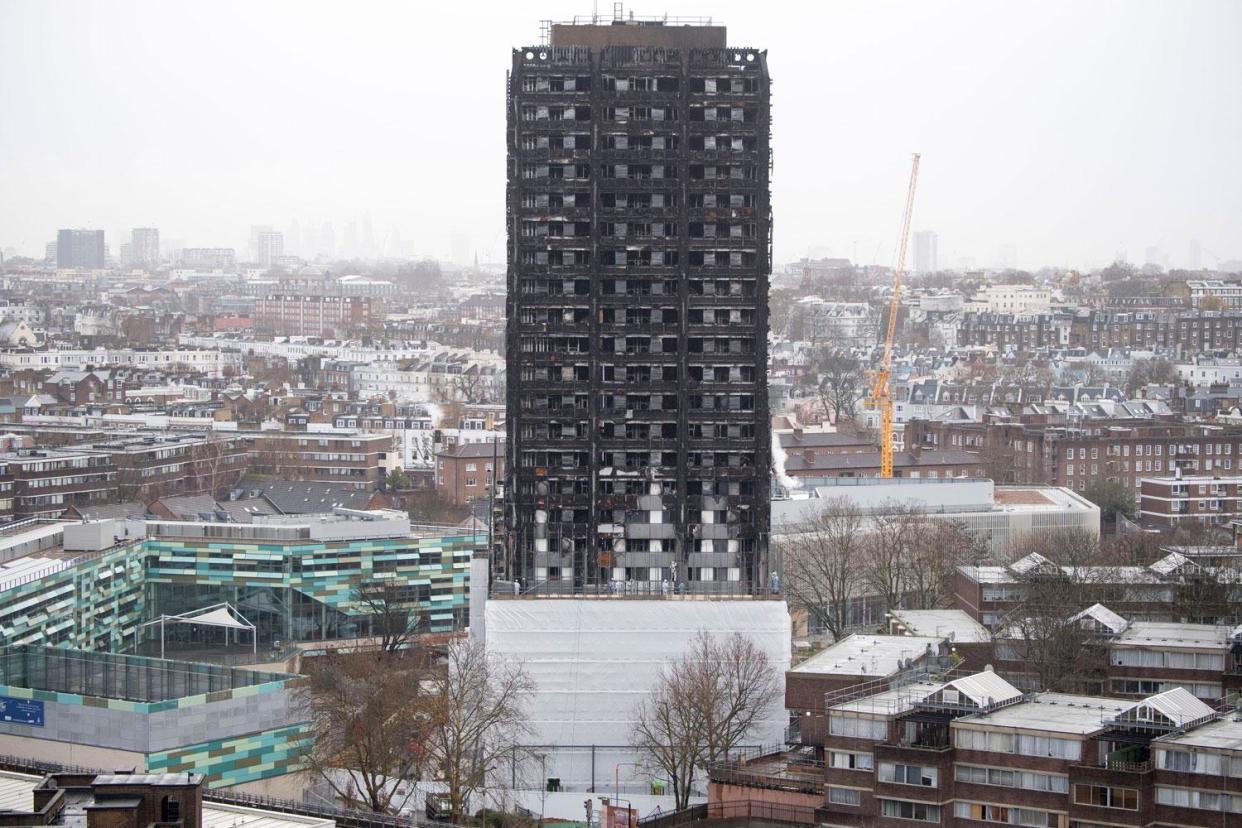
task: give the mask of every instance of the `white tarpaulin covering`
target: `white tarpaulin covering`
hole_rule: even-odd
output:
[[[174,618],[180,621],[197,624],[201,624],[238,629],[253,629],[252,625],[237,620],[227,607],[221,607],[198,615],[191,613],[179,616],[169,616],[170,620]]]
[[[749,744],[780,744],[788,720],[784,707],[784,673],[790,666],[791,626],[786,604],[778,600],[599,599],[488,600],[486,608],[486,646],[503,660],[521,663],[538,686],[528,707],[534,732],[530,744],[546,746],[546,776],[558,776],[565,787],[587,789],[593,777],[598,788],[611,787],[618,772],[623,784],[641,777],[633,767],[620,772],[615,766],[642,760],[629,748],[633,709],[650,690],[661,667],[683,654],[701,629],[720,635],[744,634],[765,652],[778,675],[779,689],[767,714]],[[595,769],[590,768],[593,745]]]

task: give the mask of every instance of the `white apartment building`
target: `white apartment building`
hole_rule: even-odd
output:
[[[239,353],[213,350],[170,349],[162,350],[114,349],[97,348],[92,350],[80,349],[51,349],[43,351],[0,352],[0,366],[12,369],[80,369],[88,366],[129,366],[152,369],[170,369],[178,365],[219,378],[225,368],[240,369],[243,364]]]
[[[1201,308],[1204,301],[1209,298],[1215,298],[1223,301],[1227,309],[1237,309],[1242,308],[1242,283],[1219,280],[1188,280],[1187,285],[1191,308]]]
[[[1003,314],[1048,314],[1051,308],[1051,293],[1050,289],[1018,285],[991,285],[986,288],[969,303],[966,309],[970,311]]]

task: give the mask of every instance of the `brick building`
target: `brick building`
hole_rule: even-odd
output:
[[[256,333],[267,335],[305,336],[331,338],[347,338],[369,327],[373,324],[372,299],[368,297],[294,294],[273,294],[256,300],[253,319]]]
[[[880,473],[880,454],[877,450],[850,452],[830,452],[804,447],[796,452],[787,452],[784,462],[785,475],[797,478],[879,477]],[[893,458],[893,476],[907,478],[929,478],[986,477],[984,464],[979,455],[958,449],[938,450],[924,450],[917,446],[913,451],[895,452]]]
[[[890,680],[824,696],[826,725],[823,746],[813,761],[796,753],[710,767],[709,809],[741,798],[783,815],[780,821],[847,828],[898,828],[915,822],[967,828],[991,823],[1056,828],[1111,826],[1207,828],[1238,823],[1242,811],[1242,721],[1218,713],[1181,687],[1135,699],[1046,692],[1027,694],[987,669],[954,677],[913,670]],[[802,803],[817,793],[823,799],[818,808],[792,806],[792,791]],[[810,775],[821,767],[822,779],[817,788]]]
[[[1138,507],[1140,522],[1147,528],[1167,530],[1186,523],[1197,523],[1210,526],[1228,526],[1242,516],[1242,476],[1235,475],[1221,476],[1173,476],[1143,478],[1140,482]]]
[[[70,506],[81,507],[115,502],[118,498],[117,468],[113,460],[106,454],[68,449],[20,449],[0,455],[0,463],[6,464],[12,479],[13,514],[17,517],[58,517]]]
[[[1242,578],[1237,577],[1242,556],[1230,547],[1168,547],[1163,558],[1147,566],[1060,567],[1036,552],[1006,565],[963,565],[956,568],[953,583],[953,604],[992,629],[999,629],[1011,615],[1020,610],[1028,593],[1028,587],[1040,580],[1071,578],[1088,601],[1102,603],[1125,618],[1159,621],[1204,621],[1236,624],[1242,621]],[[1225,591],[1220,601],[1202,593],[1201,588],[1208,576]],[[1202,617],[1208,612],[1215,613],[1211,618]]]
[[[393,450],[393,438],[387,434],[295,432],[258,432],[244,434],[248,440],[250,460],[254,471],[290,480],[348,483],[358,488],[374,488],[391,467],[389,455]]]
[[[146,501],[165,496],[200,494],[221,497],[236,484],[250,463],[247,447],[235,432],[212,434],[113,436],[106,440],[75,446],[75,448],[107,456],[115,467],[118,496],[121,501]]]
[[[465,505],[475,499],[488,497],[495,480],[504,475],[505,465],[505,454],[503,440],[498,445],[491,443],[460,443],[436,454],[436,491],[443,497],[458,505]]]
[[[928,449],[957,449],[978,455],[987,475],[998,478],[1008,471],[1012,476],[1009,482],[1036,483],[1066,487],[1081,492],[1093,483],[1104,480],[1125,483],[1138,498],[1142,479],[1180,469],[1183,474],[1231,472],[1242,453],[1242,427],[1138,420],[1094,420],[1078,426],[1040,422],[993,421],[984,423],[956,423],[914,419],[906,424],[906,446]]]

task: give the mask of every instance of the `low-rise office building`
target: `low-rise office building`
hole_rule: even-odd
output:
[[[778,538],[783,534],[794,533],[812,516],[842,499],[866,514],[884,510],[896,504],[915,507],[932,519],[962,525],[980,547],[1005,560],[1013,546],[1034,535],[1060,531],[1082,532],[1099,537],[1099,507],[1071,490],[1048,486],[997,486],[990,480],[979,478],[909,479],[854,478],[810,482],[805,486],[790,489],[787,497],[774,499],[771,506],[773,536]]]
[[[310,733],[309,714],[295,691],[299,676],[136,656],[29,645],[11,645],[0,649],[0,695],[5,713],[0,719],[0,752],[32,759],[91,767],[141,767],[152,773],[201,774],[212,788],[243,786],[261,792],[280,791],[279,778],[297,771]]]
[[[385,579],[401,588],[394,599],[420,621],[420,630],[438,632],[463,629],[467,622],[469,569],[473,550],[486,544],[487,532],[444,529],[413,531],[404,512],[338,510],[333,514],[282,516],[255,515],[252,523],[102,520],[89,523],[54,525],[48,537],[43,523],[23,530],[32,539],[0,563],[0,640],[7,644],[51,645],[110,652],[136,652],[153,630],[142,625],[162,613],[176,615],[228,602],[254,625],[260,645],[367,639],[372,633],[372,612],[357,600],[357,584]],[[176,633],[169,629],[170,643],[176,645]]]

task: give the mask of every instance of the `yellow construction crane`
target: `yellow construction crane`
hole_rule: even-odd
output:
[[[881,420],[881,478],[893,477],[893,401],[890,380],[891,364],[902,280],[904,275],[911,221],[920,157],[916,152],[912,158],[912,165],[904,214],[901,228],[893,291],[890,303],[887,324],[887,331],[881,363],[874,373],[870,404],[879,409]]]

